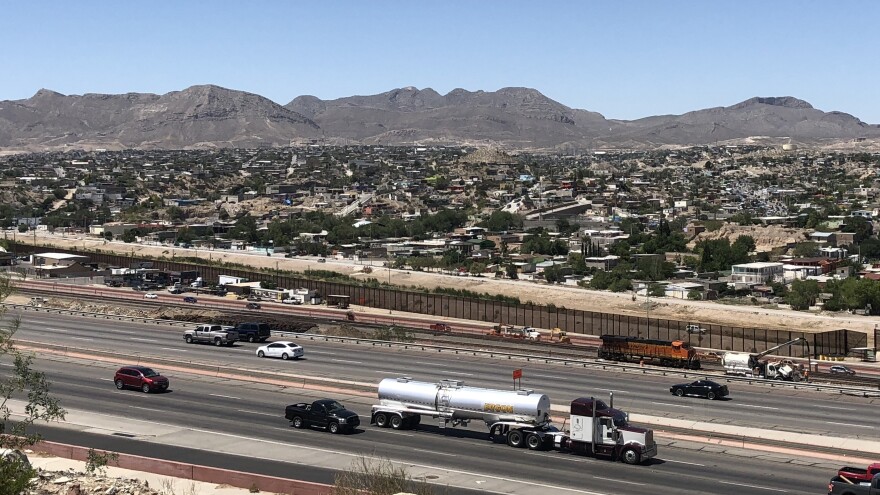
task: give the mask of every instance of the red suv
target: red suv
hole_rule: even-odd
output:
[[[117,389],[121,390],[128,387],[141,389],[145,394],[151,391],[164,391],[168,389],[169,385],[169,380],[150,368],[142,366],[125,366],[116,371],[114,381]]]

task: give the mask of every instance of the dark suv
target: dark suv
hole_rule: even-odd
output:
[[[266,323],[252,322],[246,322],[240,323],[234,328],[238,331],[240,341],[247,341],[252,343],[257,342],[265,342],[271,335],[271,331],[269,325]]]
[[[164,391],[168,389],[169,385],[169,381],[167,377],[161,375],[150,368],[142,366],[125,366],[116,371],[114,381],[117,389],[121,390],[127,387],[141,389],[145,394],[154,391]]]

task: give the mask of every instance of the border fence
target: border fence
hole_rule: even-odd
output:
[[[466,297],[430,292],[317,280],[270,270],[262,271],[162,259],[149,259],[116,254],[61,249],[52,247],[52,251],[88,256],[91,262],[109,266],[128,267],[147,262],[155,269],[170,271],[198,271],[206,281],[218,281],[220,275],[239,277],[252,281],[273,281],[278,287],[314,289],[323,296],[332,294],[349,296],[352,304],[392,310],[444,317],[548,329],[556,327],[575,334],[597,335],[608,334],[664,340],[683,340],[699,347],[731,351],[756,352],[802,337],[810,343],[810,350],[813,355],[844,356],[853,348],[867,346],[868,333],[842,329],[817,333],[733,326],[597,312],[528,303],[520,304],[486,298]],[[804,357],[801,345],[782,347],[774,354],[793,357]],[[39,246],[16,244],[16,252],[29,254],[46,248]],[[688,324],[699,324],[704,333],[687,333]],[[876,344],[880,330],[875,330],[874,340]],[[584,298],[588,298],[590,293],[584,292]]]

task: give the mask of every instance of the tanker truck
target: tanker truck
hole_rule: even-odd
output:
[[[378,388],[379,404],[372,406],[371,424],[396,429],[409,429],[418,426],[423,416],[436,419],[440,428],[466,426],[472,420],[485,422],[491,439],[501,438],[512,447],[540,450],[549,449],[604,456],[630,464],[637,464],[657,455],[657,450],[652,431],[628,425],[628,414],[593,398],[577,398],[570,403],[570,430],[563,432],[550,424],[551,404],[548,396],[529,390],[506,391],[464,386],[463,382],[456,380],[441,380],[435,383],[414,381],[408,377],[382,379]]]

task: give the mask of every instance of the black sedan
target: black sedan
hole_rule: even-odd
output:
[[[670,388],[671,393],[679,397],[686,395],[703,397],[712,400],[730,395],[726,385],[722,385],[709,380],[699,380],[688,384],[681,384],[675,385]]]

